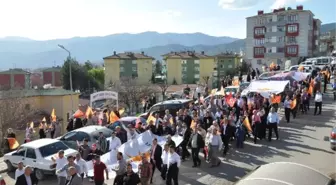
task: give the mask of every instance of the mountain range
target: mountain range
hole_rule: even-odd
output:
[[[131,51],[136,52],[144,51],[148,55],[152,56],[158,60],[162,59],[160,55],[173,51],[193,50],[198,51],[204,51],[210,55],[216,54],[227,51],[239,52],[241,49],[245,50],[245,40],[226,36],[220,37],[212,36],[201,33],[189,33],[185,34],[171,33],[144,32],[135,34],[124,33],[98,37],[76,37],[68,39],[59,39],[43,41],[38,41],[27,38],[19,37],[10,37],[0,38],[0,69],[3,70],[14,67],[28,69],[50,67],[56,65],[62,65],[65,58],[67,57],[68,53],[58,47],[58,43],[62,45],[70,51],[72,56],[81,62],[89,60],[93,62],[102,62],[102,58],[109,55],[112,55],[114,51],[119,52]],[[336,23],[322,25],[321,30],[326,31],[335,29]]]

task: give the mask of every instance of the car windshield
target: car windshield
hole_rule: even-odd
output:
[[[58,142],[52,143],[44,146],[40,148],[39,147],[40,154],[41,152],[42,157],[45,157],[56,154],[58,152],[61,150],[65,150],[69,148],[63,143],[64,142],[59,141]]]

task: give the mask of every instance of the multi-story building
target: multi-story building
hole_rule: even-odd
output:
[[[43,70],[42,74],[43,84],[50,84],[55,87],[62,86],[61,73],[61,67],[54,67],[50,68]]]
[[[214,56],[216,64],[215,63],[216,72],[214,73],[213,80],[213,87],[215,87],[219,84],[221,76],[222,77],[224,77],[228,75],[236,75],[235,72],[236,67],[238,66],[242,57],[241,55],[235,54],[231,52],[232,53],[228,52],[224,53],[221,53],[217,55]]]
[[[321,53],[328,54],[334,50],[336,45],[336,29],[334,29],[324,33],[321,33],[320,38],[320,48],[319,48]]]
[[[0,89],[26,89],[31,88],[31,83],[30,79],[31,73],[22,69],[14,68],[16,69],[8,69],[10,70],[0,72]]]
[[[209,79],[208,83],[211,82],[210,78],[212,78],[216,64],[214,57],[206,55],[204,52],[198,53],[194,51],[184,51],[180,52],[172,52],[162,55],[164,61],[166,65],[167,71],[167,84],[189,84],[204,83],[207,78]]]
[[[128,52],[122,53],[118,53],[114,52],[111,56],[104,57],[105,75],[105,87],[109,87],[116,82],[118,82],[123,78],[136,78],[139,84],[145,84],[150,82],[152,74],[152,65],[154,58],[150,56],[146,56],[144,52],[138,53]]]
[[[286,8],[275,9],[270,13],[264,13],[264,11],[258,11],[258,14],[247,18],[246,58],[251,64],[253,68],[259,68],[263,65],[269,65],[272,61],[282,66],[284,66],[285,61],[289,59],[292,60],[292,63],[296,63],[301,57],[312,57],[315,50],[318,50],[319,40],[319,33],[321,22],[320,20],[314,18],[314,14],[309,10],[304,10],[302,6],[297,6],[296,9]]]

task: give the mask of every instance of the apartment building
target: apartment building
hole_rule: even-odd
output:
[[[222,52],[222,53],[215,55],[216,69],[217,69],[213,77],[213,87],[217,87],[218,86],[220,82],[220,78],[223,77],[230,75],[234,75],[232,76],[238,75],[234,73],[237,66],[238,67],[240,63],[240,61],[242,57],[241,55],[230,52]]]
[[[1,71],[0,74],[0,90],[7,89],[27,89],[31,88],[31,80],[30,82],[31,73],[22,69],[16,68],[14,69],[10,69],[6,71]]]
[[[320,52],[324,54],[329,54],[335,49],[336,43],[336,29],[334,29],[327,32],[323,33],[320,34]]]
[[[167,71],[167,84],[189,84],[204,83],[204,79],[208,77],[212,78],[213,74],[215,71],[216,65],[215,58],[211,56],[206,55],[204,52],[198,53],[194,51],[184,51],[180,52],[172,52],[162,55],[164,61],[166,65]],[[211,80],[207,82],[210,84]]]
[[[115,83],[120,81],[123,78],[136,78],[139,84],[145,84],[150,82],[152,74],[152,65],[154,58],[145,54],[144,52],[138,53],[128,52],[122,53],[118,53],[114,51],[113,55],[102,58],[104,59],[105,73],[105,87],[108,87]]]
[[[258,11],[258,14],[247,18],[246,48],[246,58],[248,62],[250,62],[253,68],[259,68],[263,65],[269,65],[272,61],[283,67],[286,60],[290,59],[294,65],[300,58],[307,57],[312,57],[315,51],[318,51],[320,29],[321,21],[314,18],[314,14],[309,10],[304,10],[302,6],[297,6],[296,9],[289,8],[284,8],[276,9],[269,13],[264,13],[264,11]]]

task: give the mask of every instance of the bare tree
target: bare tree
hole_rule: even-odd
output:
[[[0,144],[3,146],[4,140],[5,135],[8,128],[12,128],[15,130],[21,127],[22,129],[22,122],[27,123],[27,116],[29,116],[34,110],[35,109],[33,105],[34,105],[31,99],[25,97],[25,91],[23,90],[8,90],[6,91],[0,91]],[[0,153],[2,152],[1,150]]]
[[[164,100],[165,100],[165,96],[166,92],[170,85],[166,82],[168,81],[164,81],[160,83],[157,83],[158,86],[161,90],[162,95],[163,99]]]
[[[115,84],[115,85],[112,89],[117,92],[119,93],[119,101],[122,107],[122,105],[123,105],[131,111],[134,107],[137,113],[138,112],[143,98],[150,95],[155,92],[153,88],[151,86],[147,85],[142,85],[138,84],[135,78],[122,78],[119,84]]]
[[[202,76],[203,81],[204,83],[204,87],[207,87],[210,79],[210,76]]]

